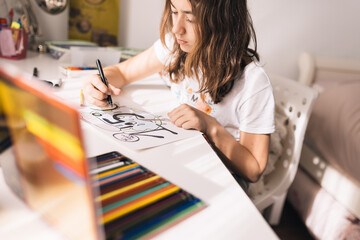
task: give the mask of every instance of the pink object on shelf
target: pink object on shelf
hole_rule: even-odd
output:
[[[22,59],[26,57],[28,36],[24,29],[22,28],[18,29],[2,26],[0,26],[0,57],[5,58],[19,60],[17,59]]]

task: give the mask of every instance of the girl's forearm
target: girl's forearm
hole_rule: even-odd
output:
[[[209,139],[222,154],[223,156],[223,160],[226,165],[230,165],[233,170],[238,174],[243,177],[247,180],[251,182],[256,182],[260,177],[262,172],[258,162],[248,149],[235,140],[231,134],[220,124],[216,120],[216,122],[206,129],[206,134]]]
[[[161,72],[164,66],[157,57],[155,53],[154,46],[153,46],[131,58],[123,62],[116,65],[124,80],[126,84],[139,80],[156,73]]]
[[[120,70],[120,68],[116,65],[113,66],[109,66],[104,68],[104,72],[107,79],[112,85],[118,88],[120,88],[130,83],[128,81],[125,77]]]

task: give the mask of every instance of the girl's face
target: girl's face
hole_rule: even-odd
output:
[[[179,44],[181,49],[185,52],[191,52],[195,45],[197,39],[195,31],[195,21],[194,17],[192,13],[192,8],[190,2],[187,0],[171,0],[171,9],[173,26],[172,31],[176,38],[177,43]]]

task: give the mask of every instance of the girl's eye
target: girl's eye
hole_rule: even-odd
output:
[[[178,12],[171,10],[171,14],[174,15],[176,15]]]

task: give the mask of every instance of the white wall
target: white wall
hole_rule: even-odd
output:
[[[164,7],[164,0],[121,0],[120,7],[119,41],[118,41],[120,46],[132,47],[139,48],[147,48],[151,46],[159,37],[159,30],[160,22],[162,14]]]
[[[301,51],[306,51],[315,54],[324,56],[348,58],[360,60],[360,29],[359,25],[360,21],[360,0],[300,0],[251,0],[249,3],[258,39],[258,44],[259,50],[265,64],[265,68],[270,72],[294,78],[298,77],[297,58]]]
[[[297,57],[303,50],[319,55],[348,58],[360,60],[360,0],[271,0],[249,0],[249,5],[257,34],[259,51],[268,72],[282,75],[296,79],[298,75],[297,62]],[[128,47],[147,48],[159,37],[159,26],[165,0],[120,0],[119,45]],[[52,34],[60,40],[61,36],[66,36],[64,30],[68,28],[52,27],[59,23],[59,19],[53,16],[46,16],[46,13],[41,13],[43,18],[42,23],[47,23],[51,22],[52,30],[57,30]],[[11,2],[14,0],[6,0]]]
[[[257,34],[259,51],[267,71],[296,79],[298,75],[297,58],[302,51],[308,51],[312,53],[327,56],[350,58],[360,60],[360,0],[354,0],[271,0],[249,0],[249,5]],[[158,37],[158,28],[163,7],[164,0],[121,0],[120,38],[119,43],[124,46],[145,48],[151,45]]]
[[[44,41],[48,40],[59,41],[66,40],[68,37],[68,26],[69,10],[69,6],[62,12],[58,14],[54,15],[49,14],[39,7],[35,0],[31,0],[31,5],[38,22],[42,34],[39,39]]]
[[[162,13],[164,6],[164,0],[117,0],[120,2],[119,17],[119,33],[118,42],[120,46],[140,48],[146,48],[152,45],[159,37],[159,27]],[[69,6],[63,13],[56,15],[51,15],[41,10],[37,5],[36,0],[30,0],[32,6],[43,33],[41,40],[67,40]],[[19,0],[5,0],[9,9],[16,6]]]

